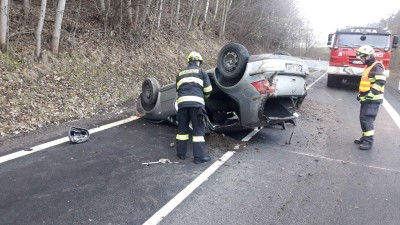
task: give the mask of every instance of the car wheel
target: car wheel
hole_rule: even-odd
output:
[[[232,43],[224,46],[220,51],[218,57],[217,67],[219,72],[217,78],[221,85],[226,86],[232,86],[236,84],[242,77],[247,65],[249,54],[246,48],[242,45],[236,43]]]
[[[142,92],[140,96],[141,103],[144,109],[148,111],[152,109],[153,109],[157,102],[159,90],[160,89],[158,81],[154,78],[147,78],[143,81],[142,86]]]

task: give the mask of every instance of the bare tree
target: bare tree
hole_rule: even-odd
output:
[[[207,18],[209,6],[209,0],[206,1],[206,6],[202,22],[201,21],[200,29],[204,29],[205,24],[207,24]]]
[[[132,4],[132,0],[127,0],[127,10],[129,23],[130,27],[133,27],[133,13]]]
[[[197,2],[197,4],[195,8],[196,8],[194,20],[195,24],[198,25],[200,24],[200,19],[203,14],[203,11],[202,10],[204,1],[202,0],[196,0]]]
[[[30,6],[30,0],[24,0],[23,4],[24,14],[24,19],[27,20],[29,16]]]
[[[134,24],[133,28],[134,26],[134,31],[137,31],[138,29],[139,18],[140,12],[140,7],[139,3],[136,7],[135,20]]]
[[[188,30],[192,29],[191,28],[192,23],[195,12],[196,4],[197,0],[192,0],[192,8],[189,21],[188,26]]]
[[[7,51],[7,42],[8,24],[8,10],[9,4],[8,0],[1,0],[0,11],[0,51],[5,52]]]
[[[105,5],[105,0],[99,0],[100,4],[100,11],[102,15],[103,17],[104,15],[106,10]]]
[[[159,14],[157,24],[157,30],[159,30],[160,26],[160,22],[163,10],[163,0],[160,0],[159,7]]]
[[[35,34],[36,44],[36,48],[35,53],[36,57],[39,57],[41,52],[41,36],[43,28],[45,16],[46,10],[47,0],[42,0],[41,4],[41,8],[40,10],[38,24],[36,28]]]
[[[232,3],[232,0],[226,0],[224,1],[223,10],[222,18],[221,22],[220,33],[219,32],[220,37],[224,36],[225,34],[226,22],[228,15],[228,13]]]
[[[219,4],[219,0],[216,0],[216,4],[214,14],[214,18],[212,19],[216,20],[218,9]]]
[[[179,21],[180,12],[181,2],[180,0],[177,1],[176,16],[176,23],[175,21],[176,25],[177,25]]]
[[[62,23],[65,6],[66,0],[59,0],[58,3],[56,14],[55,22],[54,27],[52,39],[52,43],[51,47],[52,51],[54,54],[58,54],[59,50],[59,46],[61,30]]]
[[[145,6],[143,15],[142,16],[140,25],[141,33],[143,32],[146,19],[151,9],[152,0],[147,0],[146,6]]]

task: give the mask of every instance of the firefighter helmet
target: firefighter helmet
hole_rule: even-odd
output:
[[[203,61],[203,58],[202,57],[199,53],[195,52],[191,52],[187,57],[187,62],[189,63],[191,61],[200,61],[200,65]]]
[[[363,57],[374,54],[375,53],[374,49],[370,46],[369,45],[365,45],[363,46],[362,46],[357,50],[356,55],[358,57]]]

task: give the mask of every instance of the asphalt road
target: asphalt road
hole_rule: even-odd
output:
[[[176,128],[168,124],[155,124],[139,119],[92,134],[88,142],[76,145],[65,142],[28,155],[0,163],[0,224],[142,224],[163,212],[167,216],[159,218],[161,224],[300,224],[397,225],[400,220],[400,139],[396,137],[400,130],[382,105],[376,123],[376,141],[372,151],[361,151],[351,142],[361,134],[358,119],[359,105],[354,87],[346,86],[341,89],[326,88],[325,62],[311,62],[316,69],[307,81],[311,86],[295,126],[288,125],[284,131],[281,127],[267,127],[258,132],[247,142],[240,141],[250,132],[207,136],[206,141],[213,159],[211,163],[195,165],[190,157],[176,164],[158,164],[146,166],[141,163],[165,158],[176,161],[174,148],[170,144],[174,142]],[[64,137],[64,128],[54,127],[47,131],[10,140],[0,146],[0,155],[3,159],[13,153],[50,141]],[[400,94],[395,90],[387,88],[384,96],[398,113],[400,108]],[[116,118],[99,118],[91,122],[79,121],[91,128],[111,122]],[[224,162],[216,159],[229,153],[234,154]],[[191,191],[186,191],[200,178],[205,178]],[[215,172],[205,175],[214,166]]]

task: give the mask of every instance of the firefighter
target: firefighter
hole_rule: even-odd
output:
[[[202,56],[196,52],[192,52],[186,57],[188,66],[177,75],[176,80],[177,99],[178,109],[177,115],[178,125],[178,132],[176,136],[176,143],[177,157],[182,160],[185,160],[187,149],[187,143],[189,139],[189,124],[191,121],[192,129],[192,137],[193,149],[194,163],[198,164],[210,161],[211,157],[205,152],[205,141],[204,137],[205,131],[205,125],[203,122],[206,115],[204,98],[209,96],[212,90],[212,87],[208,76],[200,66],[202,64],[203,60]]]
[[[374,139],[374,122],[378,112],[380,105],[383,101],[384,95],[384,86],[386,82],[386,77],[384,74],[385,69],[381,62],[378,62],[375,58],[375,53],[374,49],[370,46],[364,45],[357,50],[356,54],[362,63],[366,65],[362,75],[361,80],[359,86],[359,92],[357,99],[361,104],[359,117],[362,131],[362,138],[354,140],[354,143],[359,144],[359,149],[364,150],[368,150],[372,148]]]

